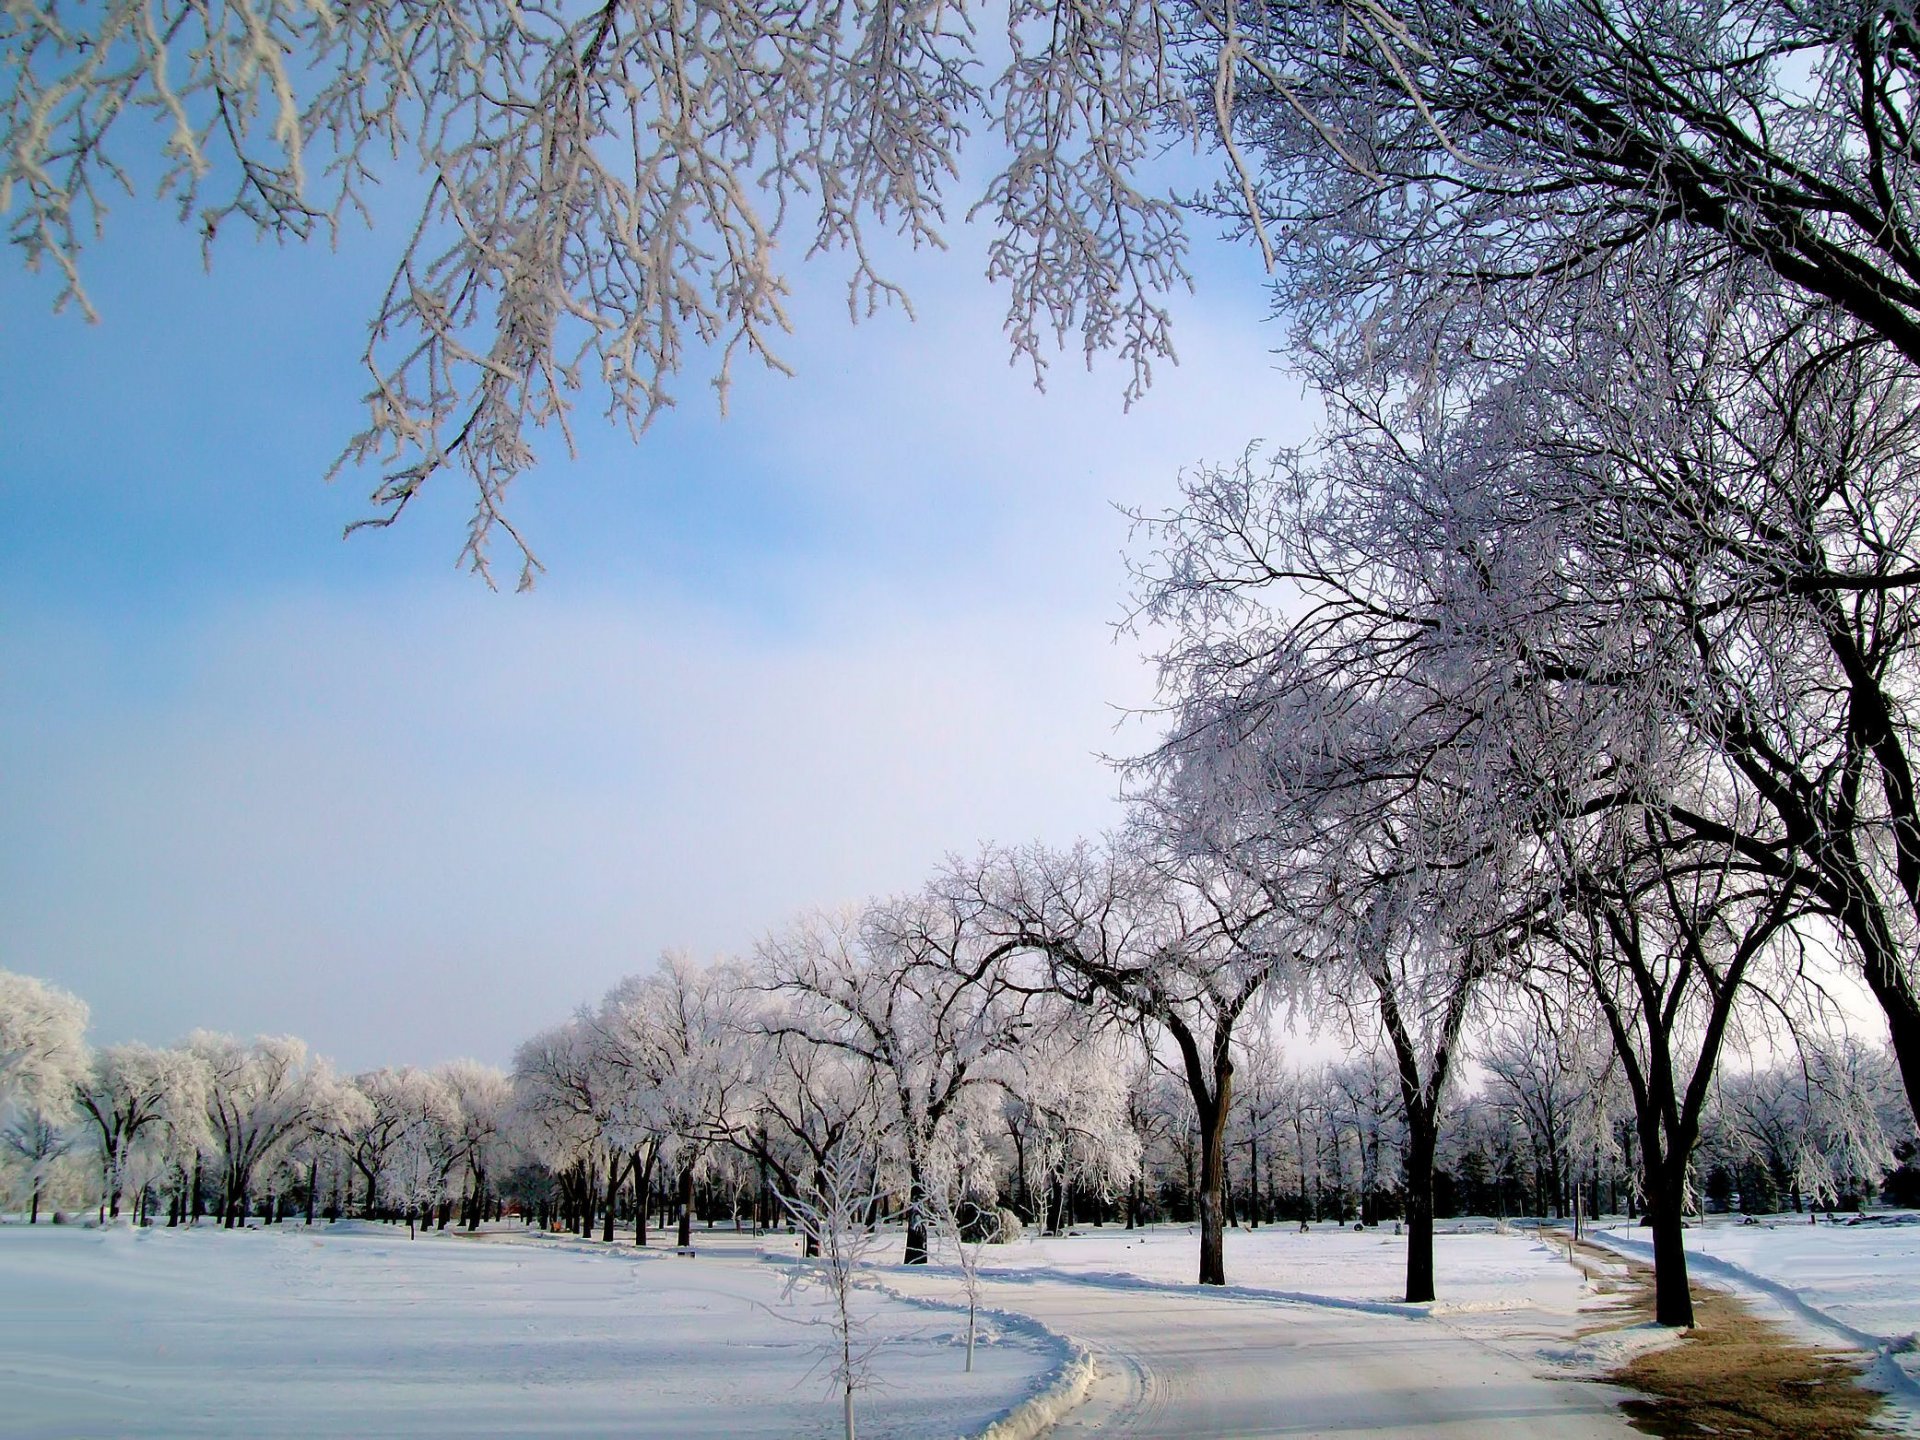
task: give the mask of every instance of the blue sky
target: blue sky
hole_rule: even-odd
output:
[[[338,250],[227,243],[204,275],[195,241],[161,209],[122,202],[85,267],[100,324],[50,314],[47,277],[0,273],[0,322],[9,338],[0,428],[0,965],[55,979],[93,1004],[97,1038],[171,1040],[194,1026],[300,1034],[347,1068],[473,1055],[504,1063],[517,1041],[673,946],[701,955],[739,949],[795,911],[913,885],[947,852],[987,840],[1064,842],[1112,822],[1114,779],[1098,755],[1137,747],[1145,731],[1114,728],[1118,710],[1151,695],[1134,647],[1110,638],[1124,596],[1122,503],[1167,504],[1180,468],[1304,433],[1299,384],[1278,371],[1259,273],[1238,250],[1204,244],[1201,292],[1178,307],[1182,364],[1123,415],[1120,374],[1061,356],[1044,397],[1005,359],[1000,296],[981,279],[983,239],[957,228],[952,253],[901,258],[920,320],[890,313],[851,329],[831,264],[798,272],[792,378],[744,374],[723,422],[700,380],[637,447],[583,406],[577,462],[559,450],[518,484],[511,511],[549,567],[533,595],[496,594],[454,568],[467,510],[456,483],[443,483],[391,530],[339,537],[364,510],[365,479],[320,480],[360,413],[357,357],[393,229],[348,233]]]

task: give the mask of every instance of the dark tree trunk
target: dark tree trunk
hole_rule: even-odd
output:
[[[689,1160],[681,1168],[679,1180],[679,1214],[677,1244],[681,1250],[690,1249],[692,1244],[691,1232],[694,1200],[694,1166]]]
[[[1689,1329],[1694,1322],[1684,1241],[1683,1201],[1684,1177],[1676,1181],[1664,1174],[1656,1185],[1649,1166],[1649,1215],[1655,1258],[1656,1324]]]
[[[624,1178],[623,1169],[617,1159],[610,1155],[601,1242],[611,1244],[614,1238],[615,1214],[617,1208],[619,1187]]]
[[[1406,1301],[1413,1304],[1435,1299],[1433,1172],[1437,1133],[1436,1117],[1428,1112],[1409,1116],[1409,1141],[1406,1159],[1406,1215],[1408,1238]]]
[[[1898,1066],[1911,1113],[1920,1120],[1920,1003],[1897,962],[1890,957],[1876,962],[1870,959],[1863,968],[1867,985],[1884,1013],[1889,1029],[1890,1044]],[[1856,936],[1863,926],[1854,926]]]
[[[1257,1229],[1260,1222],[1260,1199],[1259,1156],[1257,1132],[1250,1132],[1249,1142],[1250,1158],[1248,1173],[1249,1197],[1249,1228]]]
[[[925,1212],[925,1189],[918,1162],[911,1162],[910,1169],[904,1263],[910,1265],[923,1265],[928,1263],[929,1256],[928,1233]]]
[[[1223,1076],[1217,1101],[1201,1111],[1200,1193],[1199,1197],[1200,1247],[1198,1284],[1224,1285],[1224,1229],[1225,1139],[1228,1081]]]

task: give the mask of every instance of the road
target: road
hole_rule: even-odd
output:
[[[1591,1382],[1543,1377],[1511,1341],[1515,1317],[1424,1317],[1260,1299],[1036,1278],[983,1283],[983,1304],[1031,1317],[1093,1349],[1099,1373],[1086,1402],[1049,1432],[1055,1436],[1214,1437],[1430,1437],[1437,1440],[1625,1440],[1636,1435],[1616,1406],[1620,1392]],[[907,1293],[951,1301],[954,1279],[906,1277],[894,1269],[887,1282]]]

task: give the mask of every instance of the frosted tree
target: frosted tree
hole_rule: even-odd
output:
[[[982,1292],[981,1262],[985,1245],[1003,1239],[997,1202],[996,1167],[986,1142],[994,1125],[987,1091],[978,1088],[968,1096],[962,1121],[947,1132],[927,1165],[926,1207],[934,1234],[957,1268],[967,1317],[964,1371],[973,1372]]]
[[[1801,898],[1792,887],[1780,887],[1716,854],[1680,845],[1654,809],[1608,814],[1577,838],[1563,829],[1556,846],[1567,869],[1568,913],[1539,929],[1542,938],[1582,979],[1608,1029],[1633,1103],[1647,1211],[1655,1251],[1656,1319],[1663,1325],[1690,1326],[1693,1316],[1682,1236],[1690,1165],[1723,1046],[1743,1004],[1752,1004],[1760,990],[1783,987],[1803,960],[1803,939],[1792,929]]]
[[[1887,1099],[1898,1085],[1886,1051],[1865,1044],[1856,1037],[1844,1035],[1812,1049],[1806,1059],[1810,1144],[1804,1148],[1794,1180],[1813,1203],[1835,1204],[1844,1196],[1875,1198],[1883,1180],[1896,1163],[1886,1123]]]
[[[622,1148],[643,1183],[657,1157],[675,1166],[680,1210],[677,1245],[690,1247],[696,1178],[714,1142],[727,1133],[738,1111],[746,1104],[746,1056],[737,1004],[743,991],[739,976],[726,966],[701,967],[684,955],[670,953],[647,975],[629,977],[611,990],[597,1011],[582,1018],[590,1028],[617,1107],[608,1134]],[[610,1241],[613,1187],[610,1183],[606,1238]]]
[[[74,1088],[85,1079],[88,1061],[85,1039],[88,1016],[87,1005],[75,996],[32,977],[0,970],[0,1111],[13,1107],[40,1114],[56,1123],[70,1113]]]
[[[1005,66],[989,77],[973,13],[959,7],[805,4],[778,13],[624,0],[579,12],[453,0],[396,13],[267,0],[223,10],[186,0],[116,0],[81,16],[38,2],[11,11],[6,89],[0,93],[0,209],[27,264],[56,271],[62,297],[86,306],[78,255],[117,191],[154,186],[207,241],[237,229],[284,239],[336,234],[343,220],[376,213],[376,183],[398,165],[426,182],[370,321],[368,421],[342,458],[384,465],[372,502],[379,524],[393,519],[441,469],[464,469],[476,495],[465,558],[484,572],[495,532],[508,536],[530,581],[536,563],[501,509],[508,483],[533,462],[532,430],[558,424],[588,395],[636,431],[675,399],[674,379],[691,365],[706,370],[723,397],[736,364],[751,358],[779,371],[790,253],[846,255],[849,308],[856,316],[905,297],[877,266],[881,236],[939,248],[965,136],[992,127],[1006,156],[976,204],[997,226],[989,270],[1008,285],[1010,345],[1041,372],[1047,338],[1120,353],[1136,394],[1172,350],[1164,294],[1186,283],[1179,212],[1137,177],[1163,126],[1189,116],[1173,55],[1177,26],[1159,7],[1074,7],[1015,0],[1005,12]]]
[[[1920,350],[1915,269],[1904,238],[1915,196],[1911,149],[1912,61],[1904,16],[1842,7],[1810,11],[1765,0],[1719,5],[1325,3],[1264,10],[1255,26],[1209,6],[1207,25],[1230,42],[1242,175],[1221,203],[1263,217],[1283,309],[1297,321],[1297,353],[1335,404],[1370,410],[1391,467],[1398,437],[1430,451],[1422,409],[1477,408],[1453,444],[1484,467],[1469,515],[1431,480],[1407,490],[1408,514],[1448,556],[1471,530],[1496,568],[1541,545],[1549,517],[1560,516],[1562,577],[1543,587],[1534,653],[1570,677],[1637,640],[1670,719],[1722,751],[1759,804],[1736,807],[1743,829],[1712,813],[1675,817],[1791,884],[1806,869],[1888,1019],[1914,1111],[1920,1114],[1920,989],[1910,968],[1920,916],[1920,842],[1909,704],[1916,566],[1911,393]]]
[[[352,1195],[357,1168],[353,1163],[351,1140],[367,1122],[368,1100],[352,1079],[325,1074],[317,1078],[313,1115],[301,1135],[290,1146],[285,1159],[297,1189],[304,1190],[304,1222],[311,1226],[320,1207],[322,1193],[328,1196],[326,1208],[330,1220],[339,1217]]]
[[[413,1067],[387,1067],[355,1076],[350,1083],[354,1098],[338,1107],[333,1117],[337,1134],[362,1187],[360,1211],[364,1217],[374,1218],[380,1205],[382,1179],[389,1173],[391,1157],[399,1144],[413,1108],[408,1092],[424,1083],[425,1076]]]
[[[1129,1109],[1133,1079],[1128,1044],[1118,1036],[1077,1034],[1063,1023],[1048,1028],[1023,1047],[1008,1070],[1005,1086],[1009,1099],[1019,1101],[1026,1115],[1022,1132],[1025,1168],[1043,1178],[1043,1200],[1049,1190],[1053,1198],[1040,1217],[1047,1233],[1060,1233],[1068,1222],[1068,1198],[1077,1187],[1086,1186],[1103,1196],[1125,1191],[1139,1176],[1142,1146]],[[962,1183],[944,1208],[952,1212],[976,1186]]]
[[[582,1236],[589,1234],[602,1183],[610,1212],[630,1157],[628,1122],[630,1091],[628,1081],[607,1062],[606,1051],[585,1017],[580,1017],[537,1034],[516,1048],[513,1072],[514,1106],[530,1150],[556,1173]],[[605,1237],[611,1239],[611,1215]]]
[[[1787,1058],[1723,1077],[1702,1137],[1702,1153],[1723,1168],[1730,1189],[1738,1187],[1743,1210],[1764,1211],[1783,1201],[1795,1210],[1872,1198],[1895,1165],[1894,1144],[1911,1134],[1909,1115],[1889,1051],[1847,1034],[1822,1034],[1811,1029],[1788,1037],[1795,1052]]]
[[[103,1214],[118,1219],[137,1149],[159,1154],[191,1152],[208,1133],[208,1070],[203,1058],[190,1049],[160,1050],[137,1042],[104,1048],[95,1056],[88,1079],[77,1090],[77,1104],[101,1167]]]
[[[1085,844],[1063,854],[1037,847],[1021,852],[988,852],[975,861],[955,865],[939,884],[979,907],[997,948],[1039,966],[1037,983],[1078,1004],[1165,1039],[1174,1049],[1199,1125],[1200,1284],[1224,1284],[1225,1137],[1232,1106],[1235,1028],[1269,1000],[1269,981],[1294,957],[1289,933],[1269,927],[1274,907],[1263,893],[1203,859],[1195,863],[1145,830],[1137,839],[1100,852]]]
[[[1126,1115],[1141,1161],[1134,1174],[1128,1194],[1126,1226],[1131,1229],[1145,1222],[1147,1214],[1147,1185],[1156,1157],[1168,1150],[1185,1120],[1186,1100],[1184,1075],[1144,1044],[1126,1066]]]
[[[399,1121],[393,1145],[387,1151],[381,1173],[384,1186],[407,1216],[410,1239],[416,1235],[416,1221],[420,1229],[432,1228],[434,1212],[451,1196],[456,1168],[466,1159],[456,1092],[434,1073],[409,1069],[399,1073],[405,1078],[391,1088],[391,1096]]]
[[[1348,370],[1389,364],[1410,378],[1483,331],[1536,324],[1558,294],[1602,272],[1635,273],[1651,253],[1682,246],[1695,254],[1686,283],[1707,289],[1742,270],[1794,295],[1796,310],[1842,312],[1878,344],[1920,363],[1920,277],[1909,242],[1916,209],[1914,48],[1910,15],[1896,7],[1794,5],[1777,0],[1639,5],[1617,0],[1463,3],[1458,0],[1315,0],[1249,12],[1204,0],[1188,13],[1223,44],[1221,74],[1245,168],[1219,204],[1244,214],[1253,195],[1257,236],[1273,256],[1281,298],[1325,363]]]
[[[1798,315],[1767,278],[1735,266],[1702,280],[1699,251],[1678,242],[1637,249],[1634,267],[1559,278],[1528,321],[1479,308],[1470,343],[1426,351],[1417,377],[1396,349],[1337,377],[1327,434],[1314,450],[1195,476],[1186,509],[1153,529],[1142,616],[1179,630],[1165,663],[1193,751],[1227,779],[1298,791],[1296,771],[1245,745],[1246,737],[1290,730],[1305,738],[1288,753],[1325,770],[1327,755],[1403,755],[1380,778],[1418,778],[1455,840],[1411,852],[1496,861],[1488,906],[1503,951],[1595,903],[1614,915],[1573,944],[1626,1068],[1661,1253],[1663,1322],[1687,1323],[1679,1211],[1703,1094],[1754,963],[1779,959],[1776,994],[1799,983],[1816,910],[1839,928],[1899,1037],[1912,1029],[1902,874],[1910,789],[1900,688],[1913,546],[1906,365],[1840,315]],[[1334,816],[1361,790],[1336,786]],[[1653,926],[1628,945],[1616,930]]]
[[[856,1440],[855,1395],[873,1383],[872,1362],[876,1344],[868,1338],[868,1315],[859,1302],[857,1287],[859,1270],[878,1249],[879,1238],[870,1221],[883,1197],[876,1180],[872,1153],[862,1146],[863,1137],[846,1136],[829,1148],[811,1196],[781,1195],[781,1201],[807,1239],[809,1256],[794,1272],[787,1291],[790,1296],[803,1285],[814,1284],[826,1291],[831,1339],[826,1348],[827,1371],[842,1400],[844,1440]]]
[[[1274,1178],[1283,1139],[1279,1133],[1286,1088],[1286,1077],[1279,1045],[1270,1031],[1252,1033],[1241,1041],[1237,1065],[1239,1100],[1229,1131],[1228,1150],[1245,1152],[1245,1213],[1251,1227],[1257,1228],[1278,1196]]]
[[[451,1097],[457,1119],[457,1164],[463,1167],[466,1179],[462,1189],[462,1223],[473,1232],[485,1217],[493,1179],[505,1169],[511,1147],[508,1135],[508,1113],[512,1100],[511,1080],[500,1070],[471,1060],[457,1060],[438,1067],[432,1072]]]
[[[1501,578],[1458,535],[1433,543],[1406,533],[1420,515],[1418,487],[1443,483],[1475,458],[1456,456],[1451,433],[1401,433],[1355,421],[1312,452],[1282,454],[1264,475],[1252,463],[1190,475],[1185,506],[1144,526],[1153,549],[1137,570],[1139,614],[1169,637],[1159,663],[1171,721],[1166,739],[1132,768],[1141,807],[1177,851],[1202,856],[1257,897],[1291,935],[1291,993],[1320,1013],[1339,1015],[1360,1044],[1378,1035],[1392,1057],[1406,1142],[1409,1301],[1432,1299],[1432,1172],[1440,1118],[1467,1023],[1487,981],[1506,960],[1536,888],[1526,875],[1526,831],[1543,810],[1537,753],[1562,743],[1525,711],[1524,670],[1503,652]],[[1373,1216],[1372,1189],[1363,1175],[1362,1216]]]
[[[10,1170],[18,1167],[20,1182],[28,1195],[29,1224],[38,1224],[43,1195],[59,1161],[71,1153],[81,1139],[81,1132],[70,1124],[56,1123],[37,1107],[24,1106],[13,1109],[0,1124],[0,1156],[8,1161]]]
[[[1525,1130],[1535,1173],[1535,1189],[1556,1217],[1571,1206],[1578,1229],[1581,1181],[1596,1179],[1607,1144],[1616,1099],[1617,1065],[1601,1019],[1579,991],[1531,985],[1504,995],[1475,1056],[1485,1073],[1488,1098]]]
[[[205,1069],[207,1116],[213,1154],[221,1170],[221,1214],[228,1229],[243,1224],[251,1206],[253,1182],[313,1120],[316,1107],[331,1087],[325,1066],[310,1059],[304,1043],[292,1037],[261,1037],[249,1043],[228,1035],[196,1030],[185,1046]]]
[[[875,1070],[865,1059],[839,1047],[820,1044],[783,1028],[777,998],[746,1020],[747,1104],[735,1112],[727,1139],[768,1169],[775,1193],[817,1198],[824,1183],[824,1170],[830,1157],[861,1136],[878,1137],[881,1127]],[[817,1254],[817,1236],[803,1232],[807,1258]]]
[[[763,978],[788,1001],[776,1032],[851,1055],[869,1066],[886,1136],[904,1173],[906,1188],[905,1264],[927,1262],[929,1167],[937,1148],[945,1141],[971,1091],[998,1088],[1003,1060],[1029,1029],[1027,997],[1010,986],[1007,971],[992,954],[974,905],[931,892],[858,911],[807,916],[762,943],[756,953]]]

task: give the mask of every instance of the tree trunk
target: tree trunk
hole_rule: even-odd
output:
[[[1257,1229],[1260,1223],[1260,1195],[1259,1154],[1257,1132],[1249,1132],[1250,1161],[1248,1171],[1249,1199],[1249,1229]]]
[[[925,1214],[925,1188],[918,1161],[910,1161],[910,1170],[904,1263],[910,1265],[925,1265],[929,1260],[928,1231]]]
[[[1408,1234],[1406,1301],[1413,1304],[1435,1299],[1433,1173],[1437,1134],[1437,1118],[1428,1112],[1408,1115],[1409,1140],[1405,1162],[1406,1174],[1406,1215]]]
[[[694,1197],[694,1169],[692,1161],[683,1163],[679,1179],[680,1207],[677,1242],[678,1247],[683,1250],[690,1249],[692,1242],[691,1232]]]
[[[1889,1038],[1912,1115],[1920,1120],[1920,1004],[1897,963],[1889,957],[1877,962],[1870,958],[1864,966],[1864,979],[1882,1010],[1889,1028]]]
[[[1691,1328],[1694,1322],[1683,1237],[1683,1179],[1676,1182],[1663,1176],[1657,1186],[1650,1182],[1649,1211],[1655,1258],[1656,1324],[1678,1328]]]
[[[1224,1232],[1225,1136],[1227,1109],[1224,1083],[1219,1101],[1201,1113],[1201,1144],[1199,1214],[1201,1231],[1198,1284],[1225,1285],[1223,1244]]]
[[[623,1178],[623,1167],[610,1155],[609,1168],[601,1242],[611,1244],[614,1238],[614,1228],[619,1186]]]

